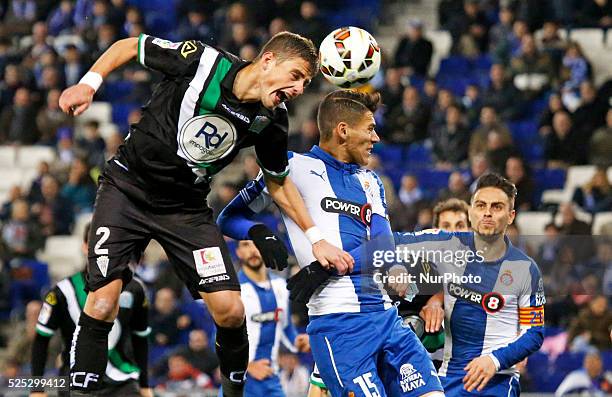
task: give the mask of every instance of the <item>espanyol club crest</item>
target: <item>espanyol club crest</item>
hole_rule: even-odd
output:
[[[501,275],[499,279],[502,284],[506,286],[510,286],[513,282],[513,278],[512,273],[510,270],[505,270]]]
[[[237,138],[237,134],[235,126],[227,119],[219,115],[208,114],[194,117],[187,121],[182,127],[178,135],[178,154],[187,160],[197,164],[204,163],[210,163],[221,159],[229,154],[235,146]]]

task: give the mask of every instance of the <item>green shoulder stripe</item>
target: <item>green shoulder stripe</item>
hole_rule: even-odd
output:
[[[200,103],[199,115],[207,114],[215,108],[219,100],[221,93],[221,82],[228,72],[232,65],[230,61],[221,55],[219,55],[220,59],[212,77],[209,81],[206,87]]]
[[[72,276],[71,276],[70,280],[73,285],[80,309],[83,310],[87,298],[87,294],[84,290],[85,283],[81,273],[78,273]]]

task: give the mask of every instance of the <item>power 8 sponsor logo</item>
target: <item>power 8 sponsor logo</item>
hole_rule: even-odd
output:
[[[251,320],[258,323],[271,322],[278,322],[282,320],[283,311],[281,308],[277,308],[273,311],[266,312],[260,313],[256,313],[251,316]]]
[[[370,203],[368,203],[361,205],[353,202],[331,197],[324,197],[321,201],[321,206],[324,211],[334,213],[347,215],[363,223],[369,227],[371,223],[372,211],[372,207]]]
[[[488,313],[494,313],[502,309],[505,305],[505,301],[503,297],[500,293],[496,292],[482,293],[471,289],[460,284],[450,282],[448,285],[448,291],[450,295],[458,299],[462,299],[471,303],[480,305]]]

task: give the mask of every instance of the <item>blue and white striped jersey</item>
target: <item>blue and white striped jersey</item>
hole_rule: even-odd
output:
[[[540,348],[543,340],[544,310],[545,299],[542,278],[537,263],[517,248],[506,238],[507,250],[502,258],[494,262],[485,262],[475,249],[473,232],[454,233],[436,232],[396,233],[396,251],[401,252],[409,251],[424,254],[441,276],[445,293],[445,347],[443,363],[439,371],[439,376],[452,376],[465,373],[464,368],[471,360],[482,355],[492,355],[500,369],[498,373],[515,375],[519,372],[512,366]]]
[[[290,317],[290,312],[288,304],[289,298],[285,280],[279,277],[269,274],[267,282],[259,284],[248,278],[244,272],[240,271],[238,276],[241,287],[241,296],[244,304],[247,324],[249,344],[249,362],[262,359],[269,359],[274,369],[278,372],[278,352],[281,341],[290,351],[296,352],[294,344],[297,333]]]
[[[380,180],[374,172],[362,169],[356,164],[341,162],[316,145],[309,152],[302,154],[289,152],[289,167],[292,180],[303,197],[307,209],[316,225],[323,233],[326,240],[350,253],[355,257],[359,255],[359,251],[364,243],[380,233],[391,234],[387,218],[387,212],[384,189]],[[308,305],[310,315],[322,315],[334,313],[365,312],[389,309],[393,305],[385,292],[371,286],[364,290],[360,274],[359,261],[356,260],[354,271],[349,275],[332,277],[319,289],[313,295]],[[255,223],[246,220],[245,216],[260,212],[273,203],[260,174],[258,179],[249,183],[231,203],[226,207],[219,217],[218,222],[224,234],[237,239],[248,239],[248,229]],[[301,229],[287,216],[283,214],[283,219],[295,254],[299,263],[303,267],[315,261],[312,251],[312,246]]]

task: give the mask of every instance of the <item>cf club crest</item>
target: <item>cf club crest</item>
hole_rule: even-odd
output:
[[[236,144],[237,134],[235,127],[230,121],[223,117],[218,115],[203,115],[192,118],[185,123],[181,129],[178,136],[179,153],[186,159],[194,163],[211,163],[224,157],[230,153]]]

